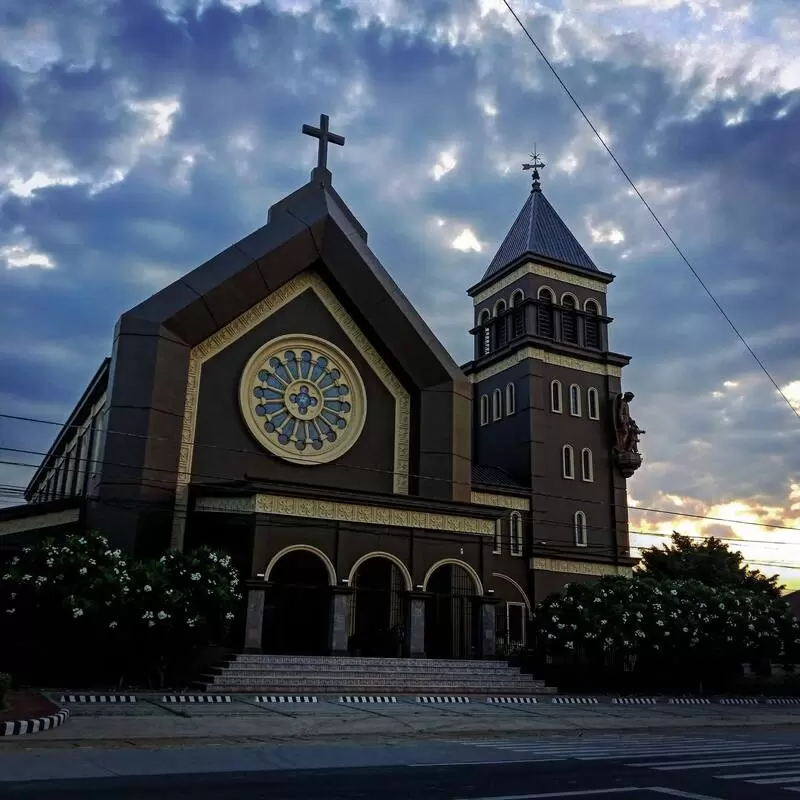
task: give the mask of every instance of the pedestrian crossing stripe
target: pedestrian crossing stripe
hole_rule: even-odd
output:
[[[760,701],[755,698],[723,698],[719,700],[719,704],[728,705],[758,705]]]
[[[199,695],[165,695],[161,698],[163,703],[196,703],[200,704],[205,703],[231,703],[231,696]]]
[[[695,704],[706,705],[711,703],[710,699],[706,698],[698,698],[685,697],[681,698],[670,698],[668,702],[671,704]]]
[[[318,698],[314,696],[287,696],[283,695],[279,696],[259,695],[255,697],[255,702],[260,703],[318,703]]]
[[[495,704],[538,704],[538,698],[521,696],[523,697],[489,697],[486,699],[486,703]]]
[[[768,698],[766,701],[767,704],[776,705],[789,705],[796,704],[800,703],[800,698]]]
[[[69,695],[61,695],[60,700],[61,703],[87,703],[91,704],[102,703],[136,703],[136,695],[77,695],[71,694]]]
[[[421,696],[416,698],[417,703],[427,704],[446,703],[444,704],[453,703],[459,703],[461,704],[470,703],[470,698],[463,696],[459,697],[453,696]]]
[[[389,696],[344,696],[339,698],[339,703],[397,703],[397,698]]]

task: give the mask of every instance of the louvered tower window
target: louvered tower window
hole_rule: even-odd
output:
[[[553,311],[554,295],[548,288],[543,288],[538,291],[537,330],[539,336],[552,338],[554,334]]]
[[[507,342],[507,324],[506,305],[504,301],[500,300],[495,307],[496,342],[498,348],[504,347]]]
[[[577,302],[574,296],[566,293],[562,298],[562,335],[563,341],[573,344],[578,344],[577,315]]]
[[[512,295],[511,299],[512,315],[512,336],[516,338],[524,334],[525,328],[524,308],[522,304],[524,300],[524,295],[522,290],[516,290]]]
[[[585,321],[585,341],[586,347],[596,349],[600,348],[599,312],[599,308],[595,302],[590,300],[586,302],[585,307],[586,314]]]

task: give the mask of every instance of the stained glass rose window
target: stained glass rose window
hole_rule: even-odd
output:
[[[252,356],[243,372],[240,389],[240,404],[247,425],[254,437],[269,451],[295,463],[312,464],[329,462],[343,455],[356,441],[363,427],[366,410],[366,396],[362,380],[351,360],[337,347],[317,337],[296,335],[280,337],[266,344]]]

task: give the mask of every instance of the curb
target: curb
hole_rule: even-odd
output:
[[[669,704],[684,705],[690,705],[694,704],[701,705],[707,705],[711,703],[710,699],[706,698],[670,698],[668,701]]]
[[[315,696],[290,696],[282,695],[278,696],[266,695],[259,695],[254,698],[255,703],[317,703],[319,699]]]
[[[611,700],[611,704],[628,705],[654,705],[658,702],[656,698],[648,697],[644,698],[630,697],[616,697]]]
[[[225,696],[219,695],[163,695],[161,702],[165,703],[231,703],[231,698],[229,695]]]
[[[109,703],[136,703],[136,695],[62,695],[60,697],[60,703],[89,703],[91,704],[100,703],[104,704]]]
[[[519,697],[489,697],[486,699],[486,703],[493,704],[537,704],[539,699],[525,696],[521,696]]]
[[[726,705],[756,705],[760,704],[761,700],[754,698],[723,698],[719,700],[719,704]]]
[[[552,704],[598,704],[599,702],[598,698],[594,697],[557,697],[552,699]]]
[[[766,701],[767,704],[774,705],[793,705],[800,704],[800,698],[768,698]]]
[[[62,725],[68,718],[70,713],[68,709],[63,709],[55,713],[44,717],[32,719],[0,722],[0,737],[14,736],[32,734],[52,729]]]
[[[425,704],[448,703],[458,703],[462,704],[466,703],[470,703],[470,698],[463,696],[420,696],[416,698],[416,702]]]
[[[340,703],[396,703],[398,702],[396,697],[384,696],[341,696],[338,701]]]

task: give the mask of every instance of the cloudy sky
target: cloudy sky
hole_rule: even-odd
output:
[[[325,111],[348,143],[331,154],[336,186],[369,232],[371,246],[459,363],[470,357],[471,304],[463,290],[478,280],[528,194],[529,178],[518,168],[536,142],[547,164],[542,183],[550,200],[601,268],[618,275],[610,293],[613,349],[633,355],[625,385],[636,393],[635,416],[645,430],[645,466],[629,485],[634,505],[738,521],[734,523],[637,511],[632,528],[653,533],[712,533],[738,538],[748,559],[800,587],[800,572],[771,564],[800,565],[798,530],[758,527],[749,521],[800,529],[800,422],[769,383],[626,184],[500,0],[5,0],[0,33],[0,412],[63,420],[108,349],[118,315],[264,222],[268,206],[306,181],[317,145],[298,131]],[[794,0],[515,0],[511,3],[707,283],[793,402],[800,410],[800,21]],[[54,427],[0,421],[0,443],[37,452],[47,448]],[[0,484],[24,485],[32,471],[0,464]],[[3,460],[36,462],[36,456],[5,453]]]

